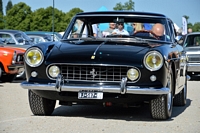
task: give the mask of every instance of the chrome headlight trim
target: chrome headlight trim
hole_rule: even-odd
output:
[[[42,52],[39,48],[35,47],[33,47],[29,49],[25,52],[24,57],[25,61],[29,66],[33,67],[37,67],[41,65],[44,60],[44,57]],[[38,59],[39,57],[39,60],[33,63],[32,63],[30,58],[37,58]],[[31,56],[29,54],[35,54]],[[32,52],[34,53],[29,53]]]
[[[146,68],[151,71],[156,71],[158,70],[163,66],[164,60],[163,56],[157,51],[151,51],[149,52],[144,56],[143,63]],[[152,62],[152,66],[151,64]],[[157,63],[159,64],[156,64]]]

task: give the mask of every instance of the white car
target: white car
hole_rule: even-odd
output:
[[[186,35],[186,36],[183,44],[185,49],[188,61],[187,64],[187,69],[188,75],[193,76],[198,76],[199,79],[200,77],[200,32],[195,32],[191,33]]]

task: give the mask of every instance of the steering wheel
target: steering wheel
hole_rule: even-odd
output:
[[[136,31],[133,35],[136,35],[138,33],[150,33],[151,34],[150,37],[152,34],[152,37],[158,40],[160,39],[159,36],[156,35],[153,31],[149,30],[138,30],[140,31]]]
[[[110,34],[112,35],[107,35],[106,38],[126,38],[131,37],[129,35],[125,35],[117,34]]]

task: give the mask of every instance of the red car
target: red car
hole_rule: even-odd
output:
[[[16,76],[19,72],[20,71],[23,69],[24,69],[23,61],[23,57],[25,50],[26,49],[18,48],[8,47],[4,47],[0,45],[0,81],[5,82],[12,82]]]

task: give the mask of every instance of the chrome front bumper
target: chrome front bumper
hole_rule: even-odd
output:
[[[187,71],[190,72],[200,72],[200,63],[188,63],[187,66]]]
[[[64,84],[63,80],[60,79],[62,78],[58,76],[56,83],[42,84],[34,83],[30,83],[26,81],[25,81],[21,83],[21,87],[25,89],[38,90],[55,91],[60,92],[64,91],[69,92],[78,92],[82,90],[87,90],[100,91],[108,93],[112,93],[129,94],[139,94],[154,95],[158,95],[167,94],[171,91],[170,90],[169,88],[158,88],[160,89],[152,88],[141,88],[138,86],[126,86],[126,84],[127,78],[123,78],[121,82],[121,85],[111,85],[107,86],[101,85],[86,85],[68,84]]]

